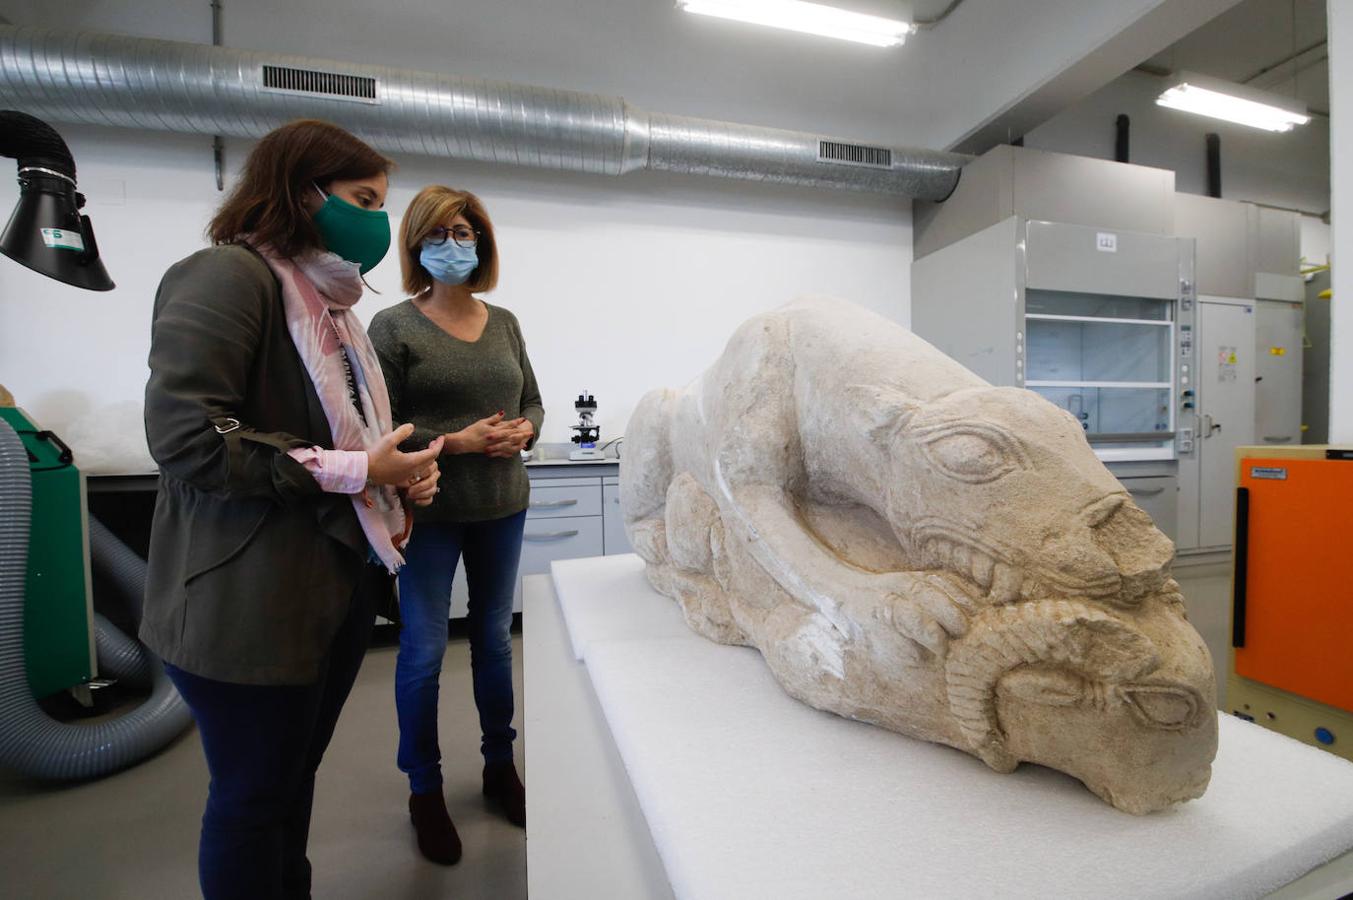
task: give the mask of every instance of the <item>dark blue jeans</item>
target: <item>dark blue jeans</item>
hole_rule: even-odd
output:
[[[514,701],[513,697],[511,627],[513,603],[525,517],[524,511],[501,519],[461,524],[418,524],[405,551],[406,564],[399,574],[401,630],[395,677],[395,695],[400,733],[397,763],[409,777],[412,793],[438,792],[442,783],[437,720],[440,672],[447,643],[451,588],[459,559],[464,558],[469,598],[468,621],[474,698],[480,718],[483,757],[487,763],[512,760]]]
[[[199,878],[205,900],[266,900],[310,897],[311,868],[306,854],[316,772],[367,649],[379,593],[392,590],[391,578],[383,569],[366,564],[348,615],[337,633],[317,682],[309,685],[266,686],[229,683],[208,679],[166,664],[167,673],[191,709],[199,730],[211,778],[199,847]]]

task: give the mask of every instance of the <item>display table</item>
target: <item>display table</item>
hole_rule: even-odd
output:
[[[1262,897],[1288,885],[1280,897],[1336,897],[1353,887],[1353,764],[1225,715],[1212,784],[1205,798],[1153,816],[1135,817],[1113,810],[1068,776],[1032,765],[1001,776],[966,754],[814,710],[784,695],[755,650],[714,645],[686,629],[675,604],[648,587],[636,556],[556,562],[557,610],[544,583],[532,578],[525,618],[527,761],[530,792],[528,872],[534,897],[822,898],[827,897]],[[559,635],[560,610],[569,634]]]

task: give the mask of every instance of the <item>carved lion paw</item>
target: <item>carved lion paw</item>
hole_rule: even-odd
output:
[[[967,614],[975,608],[974,600],[964,588],[961,579],[946,573],[894,573],[880,577],[884,597],[879,609],[882,618],[889,622],[893,628],[913,644],[919,660],[923,661],[930,656],[943,657],[947,652],[949,640],[961,637],[968,629]]]

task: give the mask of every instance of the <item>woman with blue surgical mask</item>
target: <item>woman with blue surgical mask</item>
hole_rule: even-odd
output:
[[[541,399],[516,316],[475,296],[497,285],[498,255],[492,224],[480,200],[471,193],[431,185],[415,196],[404,216],[399,241],[405,288],[412,298],[376,314],[369,331],[386,378],[395,418],[415,424],[409,447],[441,441],[439,493],[430,506],[417,512],[417,527],[399,577],[401,629],[394,688],[400,733],[397,763],[410,779],[409,811],[423,856],[449,866],[461,857],[461,845],[443,796],[437,724],[439,680],[446,643],[451,590],[458,563],[463,559],[469,592],[468,621],[474,696],[482,730],[483,792],[488,801],[517,826],[525,823],[525,793],[513,761],[512,611],[529,489],[520,451],[532,447],[544,418]]]

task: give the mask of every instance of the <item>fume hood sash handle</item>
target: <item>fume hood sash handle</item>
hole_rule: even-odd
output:
[[[1232,646],[1236,648],[1245,648],[1246,626],[1248,543],[1250,492],[1247,487],[1238,487],[1236,496],[1234,552],[1235,556],[1233,586],[1233,623]]]
[[[1109,442],[1128,443],[1142,443],[1171,442],[1175,440],[1177,433],[1172,431],[1158,431],[1156,432],[1117,433],[1087,433],[1087,439],[1092,443],[1105,443]]]

